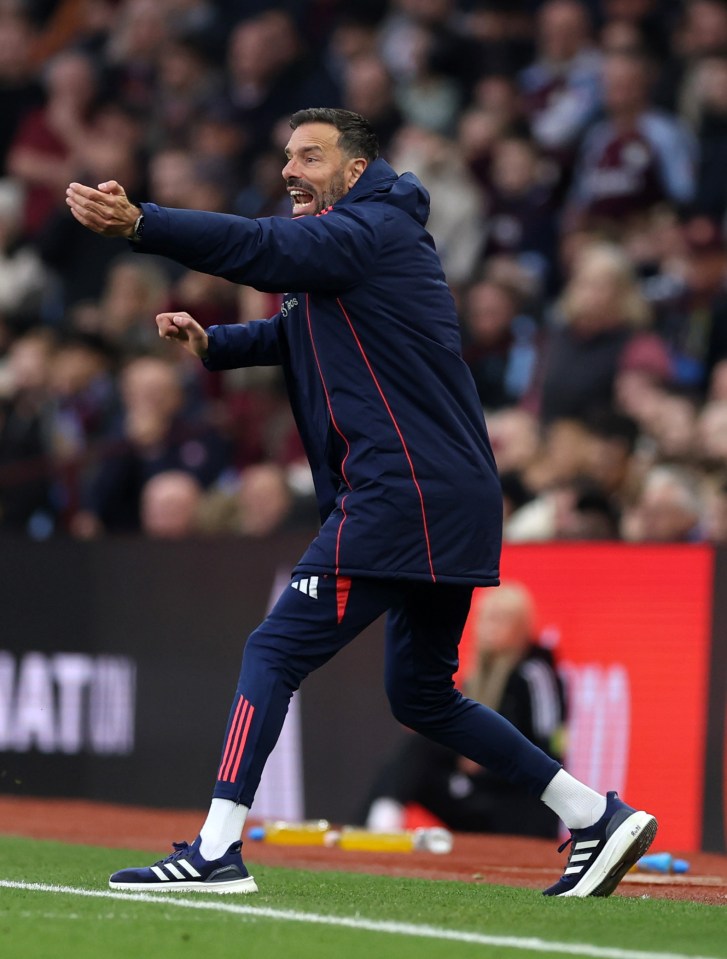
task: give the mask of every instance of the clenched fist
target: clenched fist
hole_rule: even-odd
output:
[[[160,337],[170,340],[177,340],[188,352],[201,359],[206,355],[208,348],[208,336],[204,329],[190,314],[185,312],[180,313],[168,312],[156,315],[156,321]]]

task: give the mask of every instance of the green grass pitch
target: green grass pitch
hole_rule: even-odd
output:
[[[491,959],[579,956],[600,959],[659,959],[700,956],[727,959],[727,908],[644,898],[546,899],[536,892],[506,887],[264,867],[249,863],[261,891],[256,895],[156,894],[141,899],[136,895],[109,892],[106,879],[117,868],[151,862],[150,854],[0,836],[0,956],[7,959],[146,959],[157,957],[269,959]],[[34,882],[49,888],[32,889]]]

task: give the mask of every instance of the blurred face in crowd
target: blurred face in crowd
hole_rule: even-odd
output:
[[[688,540],[700,517],[695,493],[681,479],[666,472],[655,470],[647,479],[637,507],[638,526],[638,538],[643,541],[652,542],[676,542]]]
[[[500,285],[485,281],[474,285],[470,290],[467,297],[466,314],[467,327],[474,341],[483,345],[500,342],[508,333],[515,313],[513,297]]]
[[[240,509],[240,529],[244,534],[252,536],[265,536],[280,526],[292,508],[292,495],[286,481],[285,474],[281,467],[273,463],[260,463],[246,468],[241,475],[241,483],[238,496]]]
[[[193,476],[180,471],[169,471],[158,474],[148,481],[143,488],[141,500],[141,512],[142,528],[147,535],[157,538],[170,539],[180,539],[194,534],[197,530],[197,520],[202,494],[201,486]]]
[[[394,86],[390,75],[383,61],[374,56],[357,57],[348,65],[345,74],[345,104],[347,109],[372,119],[383,114],[394,107]]]
[[[527,646],[533,633],[533,610],[531,598],[523,588],[515,584],[504,584],[496,591],[491,591],[481,603],[476,620],[477,645],[480,652],[502,653],[511,650],[515,651],[523,649]]]
[[[501,472],[525,470],[534,460],[540,447],[540,430],[537,418],[529,411],[514,407],[496,411],[488,416],[488,427],[492,446],[498,468]]]
[[[255,86],[268,84],[286,65],[295,59],[299,51],[299,43],[293,21],[285,11],[275,9],[245,20],[236,27],[231,34],[228,49],[228,68],[235,82],[242,86],[248,84]]]
[[[636,321],[635,316],[637,293],[631,268],[618,251],[607,247],[594,247],[584,251],[575,261],[573,274],[567,286],[563,300],[564,312],[572,328],[581,335],[590,335]]]
[[[524,193],[534,185],[537,179],[537,158],[535,152],[530,144],[523,140],[513,139],[506,139],[497,144],[494,151],[492,177],[497,187],[504,192],[516,195]]]
[[[589,25],[585,8],[574,0],[553,0],[542,7],[538,24],[539,40],[544,57],[554,63],[565,63],[578,53],[587,43],[589,36]]]
[[[648,67],[640,58],[617,53],[609,56],[604,65],[603,77],[604,83],[604,98],[607,109],[613,116],[629,115],[640,111],[647,105],[650,79]]]
[[[368,163],[364,158],[348,158],[339,146],[339,132],[332,124],[314,122],[303,124],[293,131],[285,150],[288,160],[282,172],[292,203],[293,216],[316,215],[331,206],[345,195],[357,181]]]
[[[694,0],[686,6],[686,16],[682,29],[675,35],[675,44],[688,56],[696,57],[702,54],[724,48],[727,43],[727,11],[720,0]]]

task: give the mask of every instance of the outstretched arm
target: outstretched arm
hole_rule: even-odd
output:
[[[113,180],[96,189],[72,183],[67,190],[67,203],[78,222],[102,235],[132,238],[137,218],[144,213],[144,231],[138,250],[168,257],[194,270],[219,276],[270,292],[286,292],[290,290],[327,291],[346,290],[370,274],[382,248],[381,227],[385,213],[381,203],[363,213],[354,203],[343,212],[335,210],[323,216],[304,216],[291,220],[284,217],[253,219],[217,213],[166,208],[145,202],[141,209],[130,203],[122,187]]]

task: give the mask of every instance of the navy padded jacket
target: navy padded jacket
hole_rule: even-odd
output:
[[[463,361],[456,312],[432,238],[425,230],[429,212],[429,196],[413,174],[398,175],[382,158],[372,162],[348,194],[319,216],[251,218],[142,205],[145,220],[140,252],[159,253],[192,268],[266,291],[284,293],[281,311],[270,319],[209,328],[208,370],[282,364],[293,412],[311,465],[323,526],[296,568],[301,571],[484,585],[498,584],[502,518],[501,490],[479,402],[470,372]]]

